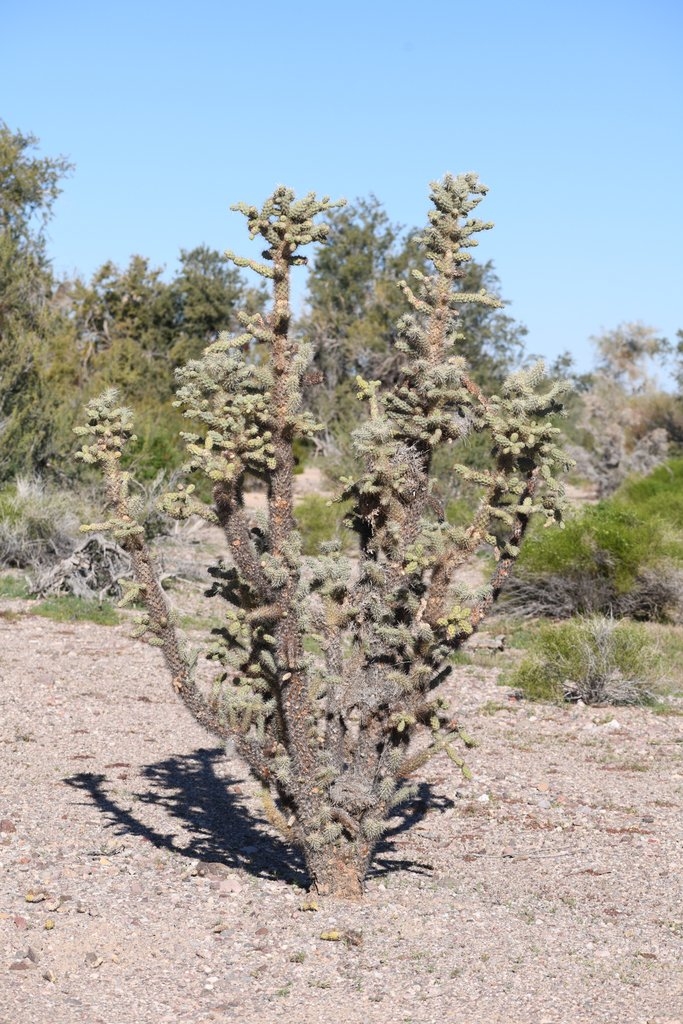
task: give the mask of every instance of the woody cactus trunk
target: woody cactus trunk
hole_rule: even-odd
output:
[[[388,390],[378,381],[358,380],[359,398],[368,402],[370,412],[353,437],[360,473],[345,482],[340,498],[352,502],[344,524],[357,535],[358,553],[349,559],[336,545],[323,545],[318,557],[303,557],[293,498],[293,443],[321,429],[305,409],[305,389],[315,384],[310,351],[291,328],[290,279],[292,268],[307,262],[300,248],[325,239],[326,225],[315,220],[337,204],[310,194],[299,200],[280,186],[260,210],[241,204],[252,239],[259,234],[266,243],[261,262],[226,254],[238,267],[248,267],[272,283],[272,307],[268,316],[243,314],[241,336],[223,336],[178,372],[177,402],[197,431],[183,435],[189,456],[188,470],[203,473],[212,483],[213,504],[201,502],[190,484],[165,497],[164,508],[179,520],[197,515],[223,529],[227,556],[211,569],[211,594],[223,601],[222,623],[207,654],[220,666],[210,695],[194,680],[196,656],[181,637],[157,577],[119,459],[132,436],[131,417],[111,390],[89,405],[80,458],[100,464],[105,473],[110,519],[91,528],[110,530],[132,557],[136,579],[127,596],[147,607],[137,632],[162,650],[176,691],[198,721],[220,739],[230,739],[263,788],[267,818],[301,849],[317,892],[359,897],[374,850],[396,806],[411,797],[413,776],[431,757],[444,752],[464,771],[460,750],[469,743],[438,689],[449,672],[449,658],[484,620],[509,573],[532,514],[561,519],[562,492],[554,473],[566,464],[549,417],[559,411],[564,385],[545,382],[542,365],[512,375],[497,395],[484,395],[458,353],[458,305],[497,302],[485,293],[468,294],[456,288],[477,233],[492,226],[470,217],[486,190],[472,173],[433,183],[428,227],[422,240],[433,271],[403,286],[413,312],[398,323],[396,345],[405,358],[400,382]],[[453,472],[481,487],[479,505],[466,528],[446,523],[431,464],[437,446],[457,444],[474,431],[490,436],[491,467],[479,472],[453,461]],[[495,566],[486,585],[473,592],[458,583],[459,570],[484,545],[493,550]],[[243,491],[254,477],[267,485],[267,514],[246,510]]]

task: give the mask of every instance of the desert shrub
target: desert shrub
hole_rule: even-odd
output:
[[[529,540],[518,561],[514,578],[507,584],[505,607],[508,611],[532,617],[542,616],[565,618],[581,614],[601,614],[647,620],[665,620],[678,615],[682,596],[683,537],[677,536],[661,520],[639,515],[628,506],[610,500],[585,508],[567,520],[564,531],[536,532]]]
[[[542,625],[528,654],[517,668],[504,677],[504,682],[522,692],[528,699],[553,701],[580,700],[587,704],[626,704],[641,703],[650,699],[649,686],[656,672],[656,652],[646,630],[642,625],[623,621],[619,622],[606,616],[576,617],[568,622]]]
[[[678,531],[683,531],[683,459],[671,459],[646,476],[631,478],[624,483],[615,494],[613,500],[618,507],[630,510],[646,522],[650,524],[657,522],[665,524]]]
[[[336,541],[343,543],[349,536],[343,525],[344,516],[349,504],[332,503],[329,499],[317,494],[307,494],[296,503],[295,515],[302,541],[302,554],[307,555],[318,555],[321,544]]]
[[[78,536],[79,522],[73,509],[73,498],[62,491],[50,489],[40,479],[31,477],[18,477],[14,484],[6,487],[0,493],[0,566],[12,568],[34,568],[51,564],[68,554],[74,547]]]
[[[178,434],[183,425],[181,416],[173,409],[160,413],[161,405],[147,411],[138,426],[139,443],[130,459],[130,465],[126,467],[131,469],[137,481],[142,485],[149,485],[162,476],[172,476],[182,465],[182,456],[178,449],[177,440]]]

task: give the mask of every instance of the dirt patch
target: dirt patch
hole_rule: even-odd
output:
[[[375,860],[362,906],[307,898],[302,862],[265,826],[256,791],[242,767],[197,727],[171,692],[159,653],[128,638],[128,629],[54,623],[26,614],[27,603],[0,605],[18,616],[1,620],[0,859],[3,874],[0,901],[0,1021],[61,1024],[150,1024],[277,1021],[406,1022],[468,1021],[474,1024],[540,1024],[659,1024],[683,1021],[683,979],[680,968],[683,933],[683,731],[680,718],[637,709],[556,708],[527,705],[496,684],[498,669],[458,666],[448,687],[452,705],[479,745],[467,755],[473,778],[467,782],[446,759],[433,764],[417,799],[398,819]]]

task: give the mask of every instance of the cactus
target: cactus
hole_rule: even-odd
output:
[[[194,426],[184,437],[190,468],[211,480],[212,502],[202,502],[189,484],[164,497],[165,510],[179,519],[197,515],[223,529],[227,557],[212,569],[211,593],[224,602],[223,622],[210,649],[219,671],[209,697],[194,681],[195,656],[178,632],[154,572],[143,529],[132,508],[120,456],[132,439],[132,419],[111,390],[88,405],[80,458],[101,465],[106,481],[109,518],[96,528],[109,530],[130,555],[146,613],[138,632],[163,650],[175,690],[198,721],[221,739],[230,739],[263,788],[268,819],[303,851],[313,887],[319,892],[358,898],[374,851],[397,804],[411,796],[413,775],[434,756],[443,753],[467,774],[467,766],[455,749],[470,744],[438,688],[450,671],[449,658],[480,625],[508,577],[532,515],[560,522],[564,495],[556,474],[568,465],[551,418],[560,411],[565,384],[546,381],[542,364],[511,375],[498,394],[485,395],[458,354],[458,306],[463,303],[496,304],[485,292],[469,294],[456,289],[479,232],[492,226],[471,216],[487,190],[472,173],[433,183],[428,227],[422,240],[433,271],[403,285],[412,311],[397,324],[397,345],[405,363],[396,386],[358,379],[358,398],[368,405],[368,416],[353,435],[358,475],[344,480],[339,499],[346,503],[345,525],[357,535],[357,558],[328,543],[314,556],[304,556],[293,503],[294,442],[321,429],[306,408],[305,391],[316,379],[309,371],[311,353],[293,331],[289,281],[293,267],[307,263],[302,247],[325,239],[324,212],[339,204],[279,187],[261,209],[239,204],[251,234],[265,241],[262,262],[226,254],[232,261],[265,277],[273,293],[270,313],[242,316],[239,336],[222,335],[197,359],[178,371],[177,404]],[[452,472],[480,487],[480,499],[468,526],[446,523],[432,464],[436,448],[459,445],[472,432],[489,435],[491,458],[487,470],[474,470],[453,459]],[[460,568],[486,545],[496,561],[486,585],[472,592],[457,583]],[[256,524],[243,502],[244,487],[255,477],[267,485],[267,514]]]

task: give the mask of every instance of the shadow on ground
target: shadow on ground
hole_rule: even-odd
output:
[[[135,794],[132,808],[115,793],[110,779],[104,774],[80,773],[63,780],[71,787],[82,791],[99,810],[116,836],[141,836],[157,847],[206,863],[219,862],[233,868],[240,868],[255,876],[279,879],[303,887],[309,884],[302,855],[271,830],[265,820],[254,816],[244,802],[241,788],[245,780],[218,774],[217,766],[226,764],[223,748],[201,748],[190,754],[172,757],[142,768],[142,774],[149,782],[147,790]],[[429,875],[432,866],[417,861],[393,856],[393,838],[407,831],[430,811],[443,811],[454,802],[434,793],[429,784],[421,783],[416,798],[397,809],[392,825],[377,849],[369,877],[381,876],[400,870]],[[161,807],[167,816],[178,821],[178,830],[162,832],[145,821],[144,805]]]

